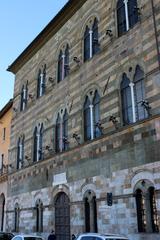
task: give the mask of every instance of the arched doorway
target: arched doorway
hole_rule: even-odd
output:
[[[63,191],[56,196],[55,205],[55,226],[56,240],[70,240],[70,202],[68,197]]]
[[[97,206],[95,193],[90,190],[88,190],[84,195],[84,203],[85,219],[85,231],[88,232],[98,232],[97,221]]]
[[[1,194],[0,199],[0,231],[3,231],[4,219],[4,210],[5,202],[5,198],[4,194]]]

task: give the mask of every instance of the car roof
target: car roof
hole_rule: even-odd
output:
[[[99,237],[97,236],[102,237],[112,237],[112,236],[117,238],[122,239],[122,238],[127,240],[128,238],[122,235],[118,234],[108,233],[104,234],[96,233],[81,233],[83,234],[79,234],[78,237],[81,236],[95,236]]]

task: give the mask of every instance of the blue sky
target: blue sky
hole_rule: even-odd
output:
[[[65,4],[68,0],[1,0],[0,3],[0,57],[0,110],[7,103],[9,99],[13,97],[14,81],[14,75],[11,73],[6,71],[7,68],[20,54],[31,42],[49,22],[58,12]]]

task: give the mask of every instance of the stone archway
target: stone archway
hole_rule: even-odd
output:
[[[0,197],[0,231],[3,231],[4,219],[4,212],[5,202],[5,198],[4,194],[1,194]]]
[[[57,194],[55,201],[55,226],[56,240],[70,240],[70,202],[69,197],[63,192],[61,192]]]

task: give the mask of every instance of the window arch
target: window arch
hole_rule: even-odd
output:
[[[63,79],[69,75],[69,45],[67,44],[64,50],[64,52],[61,48],[58,59],[58,74],[57,78],[58,78],[57,82],[59,82],[63,80],[65,80]]]
[[[36,203],[36,232],[43,232],[43,204],[41,200],[39,198]]]
[[[137,0],[118,0],[117,5],[117,22],[118,32],[118,36],[120,36],[134,26],[138,21],[138,15]]]
[[[156,197],[155,190],[153,186],[150,186],[150,183],[147,182],[147,180],[144,180],[140,181],[137,188],[135,192],[136,203],[137,211],[137,215],[138,231],[141,232],[159,232],[158,225],[158,218],[156,206]]]
[[[20,111],[24,111],[25,110],[27,106],[28,92],[28,83],[27,81],[26,85],[23,85],[21,90],[21,94],[20,107]]]
[[[60,113],[58,113],[56,121],[55,132],[55,146],[56,152],[60,152],[65,151],[67,150],[69,146],[68,137],[68,116],[67,109],[63,110],[65,111],[62,110],[60,115]]]
[[[149,114],[146,109],[143,103],[145,100],[145,94],[144,77],[144,73],[139,66],[137,64],[134,76],[132,81],[127,77],[126,73],[123,73],[122,78],[121,87],[120,85],[121,91],[121,97],[122,107],[123,121],[124,125],[126,125],[148,117]]]
[[[4,194],[1,194],[0,197],[0,231],[3,231],[4,223],[4,215],[5,211],[4,213],[5,202],[5,198]]]
[[[90,190],[89,190],[85,193],[84,198],[84,209],[85,213],[84,211],[85,219],[85,231],[88,232],[96,232],[98,231],[97,222],[97,210],[96,197],[94,193]]]
[[[23,167],[24,161],[24,135],[21,137],[19,137],[17,145],[17,169],[21,169]]]
[[[38,72],[37,85],[37,98],[38,98],[44,95],[45,91],[46,79],[46,64],[43,64],[45,65],[41,67]]]
[[[97,18],[95,18],[93,23],[92,26],[89,27],[88,25],[86,26],[83,39],[84,43],[84,61],[86,61],[94,56],[99,50],[99,45],[98,22]]]
[[[100,97],[97,90],[94,93],[94,95],[92,91],[89,93],[93,96],[89,97],[88,94],[85,99],[83,110],[84,120],[84,140],[91,140],[98,137],[102,134],[100,126]]]
[[[43,130],[44,132],[43,127],[43,123],[39,124],[37,124],[39,125],[35,127],[33,136],[34,138],[34,152],[33,161],[36,162],[43,159]]]
[[[19,232],[19,223],[20,211],[19,204],[17,203],[15,204],[14,213],[14,226],[15,232]]]

